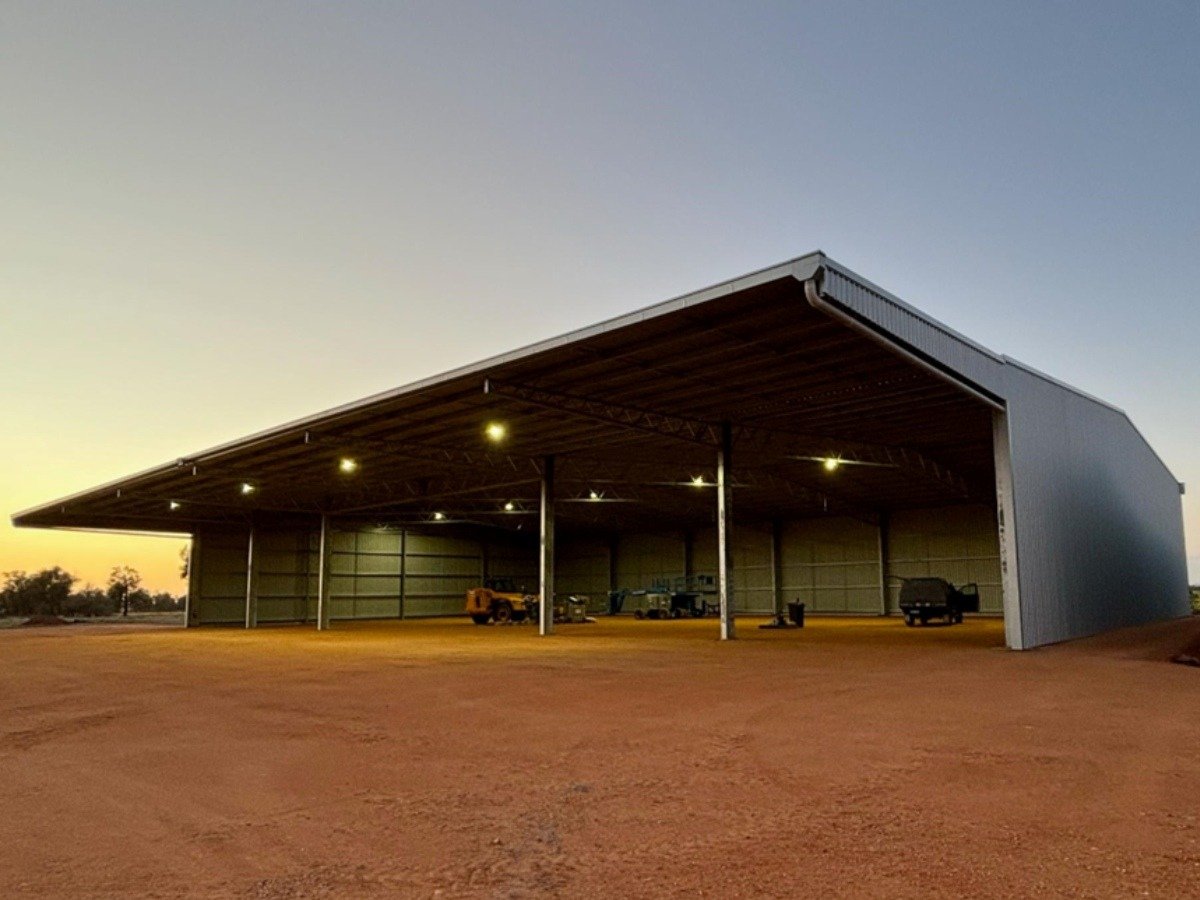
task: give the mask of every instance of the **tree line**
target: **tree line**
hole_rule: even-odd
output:
[[[142,587],[140,574],[130,566],[114,566],[104,589],[88,584],[77,590],[78,578],[60,567],[55,566],[35,572],[13,571],[4,573],[0,594],[0,616],[33,616],[92,617],[153,611],[183,611],[185,602],[184,597],[166,592],[151,593]]]

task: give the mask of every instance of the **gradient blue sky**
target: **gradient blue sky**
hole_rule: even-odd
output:
[[[0,4],[0,368],[4,421],[0,442],[0,503],[6,513],[273,424],[819,248],[974,338],[1123,406],[1191,491],[1185,502],[1193,576],[1200,579],[1200,486],[1197,333],[1200,322],[1200,3],[1105,3],[336,3],[5,3]],[[172,587],[178,542],[19,532],[0,528],[0,570],[60,562],[94,580],[118,561],[142,566],[155,587]]]

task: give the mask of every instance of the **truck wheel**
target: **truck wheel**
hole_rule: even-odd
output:
[[[506,601],[498,604],[494,607],[493,613],[493,617],[498,624],[504,624],[513,620],[514,612],[512,605]]]
[[[487,625],[490,620],[490,616],[487,614],[472,614],[471,617],[472,621],[477,625]]]
[[[915,627],[915,618],[910,615],[905,615],[905,622],[906,626],[911,627]]]

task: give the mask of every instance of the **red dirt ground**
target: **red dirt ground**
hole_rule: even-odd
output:
[[[0,632],[0,896],[325,896],[885,897],[1169,897],[1200,896],[1200,671],[1166,661],[1200,634],[1199,617],[1022,654],[1004,651],[999,623],[975,621],[956,628],[907,629],[893,620],[813,620],[803,632],[763,632],[743,624],[741,641],[718,644],[713,620],[563,626],[553,639],[540,639],[527,627],[485,628],[449,621],[346,626],[324,634],[301,628],[191,631],[119,625]]]

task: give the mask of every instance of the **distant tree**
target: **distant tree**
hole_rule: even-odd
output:
[[[150,599],[149,609],[158,612],[168,612],[182,610],[184,607],[184,598],[167,592],[160,592],[153,595]]]
[[[75,617],[94,617],[110,615],[115,611],[116,605],[106,592],[91,585],[87,585],[84,589],[71,594],[64,608],[66,614]]]
[[[25,571],[15,570],[3,573],[3,585],[0,589],[0,614],[8,616],[20,615],[23,607],[27,604],[29,576]]]
[[[116,566],[111,571],[107,588],[107,595],[121,610],[122,616],[128,616],[131,598],[139,589],[141,585],[141,576],[136,570],[128,566]]]
[[[0,615],[9,616],[17,615],[18,606],[22,603],[28,576],[24,571],[14,570],[3,573],[3,583],[0,587]]]
[[[78,579],[58,566],[42,570],[31,575],[23,571],[13,571],[4,574],[4,583],[0,591],[0,606],[7,615],[21,616],[44,615],[59,615],[63,613],[70,597],[72,587]]]

